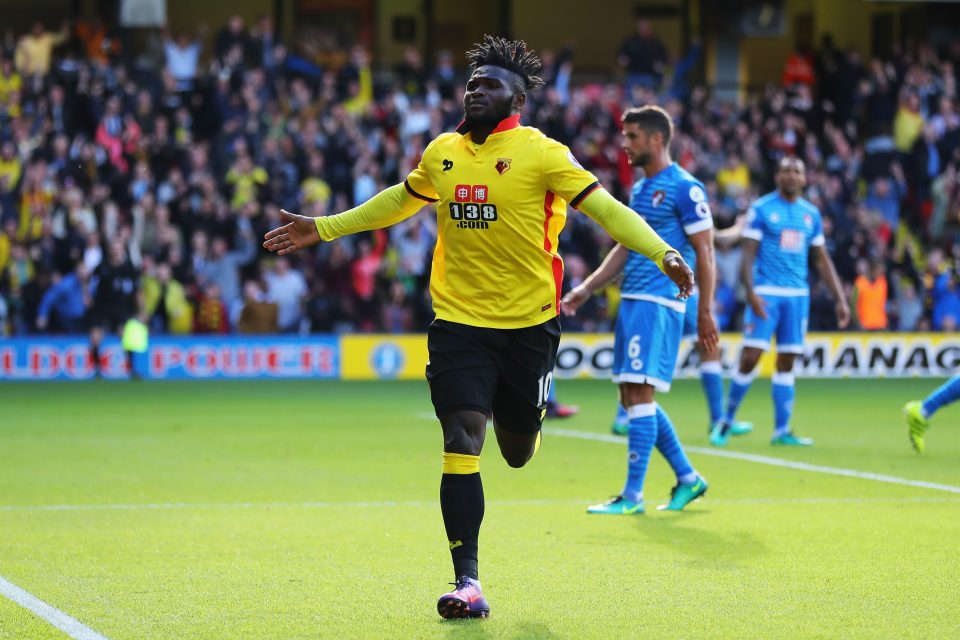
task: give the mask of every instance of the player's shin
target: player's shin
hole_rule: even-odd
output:
[[[443,452],[443,471],[440,488],[440,501],[444,524],[449,543],[454,569],[455,577],[467,576],[478,580],[478,536],[484,513],[484,500],[483,489],[479,471],[479,456]]]
[[[775,435],[781,435],[790,431],[790,422],[794,405],[795,391],[795,381],[793,373],[785,372],[778,372],[773,374],[772,381],[772,395],[774,408],[775,428]]]
[[[755,371],[748,373],[742,373],[738,371],[731,375],[731,382],[724,420],[728,424],[733,422],[742,401],[750,387],[756,375]]]
[[[669,463],[680,483],[689,483],[695,481],[697,476],[683,449],[670,418],[660,406],[656,404],[656,448]]]
[[[628,472],[626,484],[622,493],[623,497],[634,502],[640,502],[643,497],[643,487],[650,456],[656,441],[657,429],[656,404],[652,402],[633,405],[627,408],[629,420],[628,447]]]
[[[707,361],[700,364],[700,379],[709,410],[711,425],[715,423],[722,418],[723,404],[723,393],[722,370],[720,361]]]

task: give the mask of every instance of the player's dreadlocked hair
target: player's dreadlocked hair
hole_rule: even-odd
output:
[[[465,54],[470,66],[475,69],[481,66],[490,65],[506,69],[516,74],[522,82],[522,86],[515,87],[518,91],[530,90],[544,85],[544,80],[535,74],[542,68],[542,63],[538,56],[532,51],[527,49],[526,43],[522,40],[512,41],[505,38],[488,35],[484,35],[482,42],[477,44]]]

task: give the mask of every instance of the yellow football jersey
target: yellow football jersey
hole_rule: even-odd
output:
[[[566,146],[549,138],[535,128],[519,126],[519,114],[502,121],[482,145],[473,142],[469,133],[449,133],[438,136],[426,149],[418,167],[404,181],[409,193],[425,201],[437,203],[438,238],[433,260],[430,289],[437,318],[480,327],[519,328],[540,324],[558,314],[564,265],[557,251],[558,237],[566,221],[567,202],[576,207],[599,183],[594,175],[580,166]]]

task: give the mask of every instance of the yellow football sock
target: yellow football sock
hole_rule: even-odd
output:
[[[479,472],[479,456],[443,452],[442,457],[442,473],[447,474],[465,475]]]

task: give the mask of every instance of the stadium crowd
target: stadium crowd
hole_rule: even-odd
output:
[[[260,248],[262,233],[278,224],[280,208],[315,216],[343,211],[406,177],[431,138],[458,125],[465,72],[448,51],[430,64],[413,48],[396,68],[374,68],[366,50],[282,43],[267,17],[249,27],[236,15],[214,36],[159,32],[139,51],[126,51],[100,22],[68,24],[55,33],[38,23],[30,33],[0,39],[0,334],[83,333],[98,319],[140,316],[154,333],[395,332],[423,330],[432,318],[427,284],[436,225],[430,208],[396,227],[338,241],[290,259],[274,259]],[[618,50],[609,83],[574,83],[575,50],[543,51],[547,87],[530,96],[522,120],[561,142],[614,193],[624,200],[635,177],[620,148],[619,117],[626,106],[655,102],[665,107],[677,122],[674,159],[706,183],[718,227],[735,225],[755,197],[770,190],[775,162],[788,153],[801,157],[808,166],[807,197],[822,210],[828,246],[851,298],[859,329],[954,330],[960,322],[960,116],[956,111],[960,43],[943,52],[921,44],[884,59],[865,60],[825,39],[816,52],[797,52],[785,61],[783,82],[752,93],[739,106],[718,100],[691,79],[702,52],[697,44],[674,60],[642,20]],[[575,285],[599,263],[612,242],[589,218],[572,212],[560,243],[566,263],[565,289]],[[718,247],[717,317],[723,329],[737,329],[743,305],[738,288],[739,250],[735,243]],[[568,330],[609,330],[617,293],[612,290],[564,323]],[[825,288],[813,283],[810,329],[834,330],[833,304]]]

